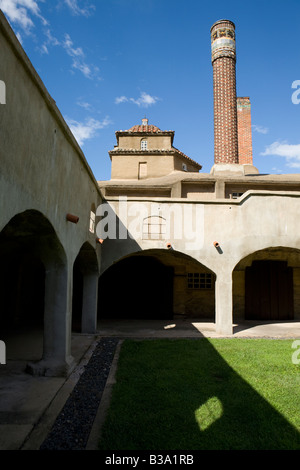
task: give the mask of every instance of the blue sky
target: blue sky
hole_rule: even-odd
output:
[[[250,96],[252,111],[254,165],[263,173],[300,173],[300,31],[299,26],[300,0],[254,0],[246,2],[234,0],[208,2],[197,0],[0,0],[0,5],[31,61],[77,139],[97,180],[110,180],[110,160],[107,152],[116,145],[115,131],[128,129],[141,121],[144,116],[161,130],[175,130],[174,145],[203,166],[202,172],[209,172],[213,164],[213,101],[210,29],[214,22],[224,18],[232,20],[236,26],[237,52],[237,96]]]

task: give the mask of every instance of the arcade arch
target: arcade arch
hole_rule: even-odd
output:
[[[122,258],[111,266],[99,278],[99,298],[98,319],[114,318],[139,319],[171,319],[175,316],[185,318],[196,318],[213,321],[215,314],[215,274],[208,268],[193,258],[180,252],[162,249],[155,249],[141,251]]]
[[[233,310],[234,322],[245,320],[277,321],[284,320],[286,321],[300,318],[300,250],[295,248],[289,247],[278,246],[276,247],[269,247],[252,253],[245,257],[236,265],[232,275],[233,279]]]
[[[18,346],[10,348],[9,343],[14,334],[21,329],[29,334],[38,329],[43,340],[39,342],[39,349],[34,349],[31,356],[21,357],[28,361],[28,371],[34,374],[45,375],[57,375],[64,374],[72,361],[70,353],[70,341],[68,341],[68,324],[67,320],[68,302],[68,275],[66,255],[53,227],[47,218],[37,210],[28,210],[14,216],[3,229],[0,234],[0,284],[1,306],[0,320],[5,329],[4,336],[7,336],[7,356],[8,360],[12,348],[16,356]]]

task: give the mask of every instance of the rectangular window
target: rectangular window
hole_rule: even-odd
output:
[[[143,163],[139,163],[139,179],[142,179],[147,177],[147,163],[145,162],[141,162]]]
[[[92,233],[96,232],[95,231],[95,214],[92,210],[90,213],[90,220],[89,231]]]
[[[243,195],[243,192],[233,192],[231,196],[232,199],[237,199]]]
[[[188,273],[187,276],[187,285],[188,289],[198,289],[196,290],[202,289],[211,289],[212,287],[212,274],[210,273]]]

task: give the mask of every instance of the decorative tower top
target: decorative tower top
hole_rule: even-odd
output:
[[[228,57],[236,60],[236,54],[235,31],[235,25],[232,21],[228,20],[219,20],[212,26],[211,31],[211,40],[212,60],[212,64],[217,58],[224,57]]]

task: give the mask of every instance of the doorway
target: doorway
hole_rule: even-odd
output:
[[[251,266],[246,267],[245,278],[245,320],[292,320],[294,317],[294,312],[293,273],[293,268],[288,266],[287,261],[271,260],[257,260],[252,262]]]

